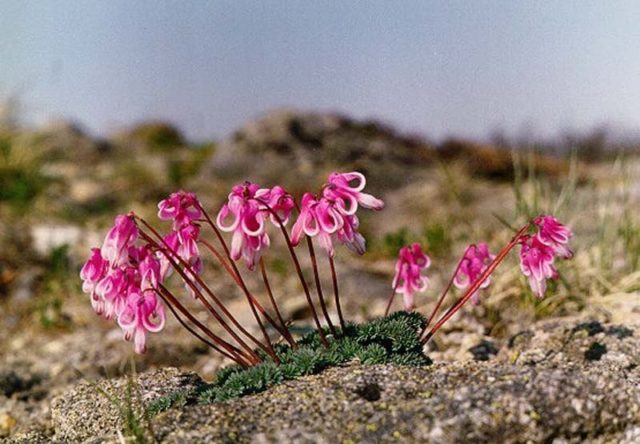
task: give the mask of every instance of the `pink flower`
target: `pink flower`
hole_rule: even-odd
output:
[[[539,230],[536,236],[541,243],[553,248],[555,254],[565,259],[569,259],[573,256],[573,252],[567,246],[568,242],[573,235],[572,231],[567,227],[559,222],[556,218],[550,215],[543,215],[534,219],[533,223],[537,226]]]
[[[200,204],[195,193],[180,191],[172,194],[167,198],[159,202],[158,207],[158,217],[162,220],[173,220],[173,229],[177,230],[198,220],[203,216]]]
[[[158,258],[160,266],[159,271],[159,275],[164,279],[169,276],[172,270],[172,266],[171,261],[175,262],[177,266],[181,266],[180,259],[189,265],[183,267],[184,273],[195,283],[195,275],[200,275],[202,271],[202,260],[199,252],[198,243],[200,229],[197,225],[191,224],[183,227],[177,231],[172,231],[163,238],[165,243],[168,248],[167,254],[159,253]],[[185,288],[195,297],[193,289],[189,284],[185,282]]]
[[[110,269],[106,276],[98,283],[92,296],[92,305],[97,314],[102,316],[106,319],[111,319],[118,316],[126,302],[127,296],[126,290],[127,290],[129,278],[129,269],[124,267],[120,268]]]
[[[109,232],[101,249],[93,248],[90,257],[82,268],[80,275],[83,282],[83,291],[90,295],[92,306],[97,314],[107,319],[115,318],[124,331],[125,339],[134,340],[136,352],[141,353],[145,351],[146,331],[157,332],[163,328],[165,319],[163,304],[154,291],[164,279],[161,269],[161,263],[148,245],[136,246],[135,242],[138,237],[138,230],[132,215],[122,215],[117,217],[114,226]],[[198,227],[189,225],[181,230],[191,232]]]
[[[300,214],[292,228],[291,237],[291,241],[294,246],[298,245],[302,238],[303,234],[312,237],[318,237],[320,245],[327,253],[332,258],[335,253],[332,240],[332,235],[344,227],[344,218],[330,200],[323,198],[318,199],[310,193],[305,193],[302,198]]]
[[[495,257],[490,252],[486,243],[480,243],[477,245],[471,245],[467,248],[453,281],[454,285],[458,288],[467,288],[479,279],[482,274]],[[475,304],[479,304],[479,292],[475,291],[471,297]],[[484,289],[490,285],[490,276],[479,286]]]
[[[91,256],[83,266],[80,272],[80,276],[83,281],[82,290],[89,295],[93,293],[97,284],[105,275],[109,263],[103,259],[99,248],[91,248]]]
[[[284,225],[286,225],[289,219],[291,213],[295,205],[294,201],[291,195],[286,192],[281,186],[274,186],[270,191],[268,198],[266,202],[271,209],[276,213]],[[278,220],[269,211],[270,218],[273,224],[277,226],[279,225]],[[264,200],[263,196],[260,200]]]
[[[521,240],[520,262],[520,266],[523,273],[528,278],[531,289],[538,298],[543,298],[546,288],[546,279],[557,278],[558,274],[554,266],[554,249],[540,241],[537,235],[535,236],[523,236]]]
[[[268,217],[275,225],[279,225],[275,216],[268,210],[267,206],[276,213],[283,223],[287,222],[294,204],[293,199],[282,187],[277,186],[272,189],[260,188],[257,184],[246,182],[241,185],[234,186],[226,202],[222,207],[217,216],[216,221],[217,226],[223,231],[233,233],[231,244],[230,255],[233,260],[243,259],[249,269],[254,269],[261,254],[270,244],[270,240],[266,231],[265,223]]]
[[[362,192],[366,184],[366,180],[363,174],[358,172],[340,173],[335,172],[330,174],[327,185],[323,188],[323,196],[330,200],[335,201],[343,214],[352,215],[356,213],[359,204],[366,208],[377,210],[381,210],[384,206],[383,201],[369,194]]]
[[[155,293],[148,291],[140,291],[137,287],[133,286],[129,291],[126,304],[118,317],[118,325],[124,330],[124,339],[128,341],[134,340],[136,354],[146,352],[146,332],[158,332],[163,329],[165,322],[165,314],[163,305]]]
[[[138,237],[138,229],[132,214],[118,215],[115,220],[114,225],[107,234],[101,249],[101,254],[104,260],[108,261],[112,267],[118,266],[128,262],[128,247],[134,244]]]
[[[337,239],[351,250],[361,255],[365,254],[366,248],[366,242],[364,237],[357,231],[359,226],[359,221],[356,215],[344,215],[343,218],[344,223],[341,229],[336,232]]]
[[[430,259],[423,251],[419,243],[415,243],[411,245],[401,248],[399,252],[399,256],[395,266],[396,272],[392,284],[392,286],[397,293],[403,294],[403,297],[405,310],[412,310],[415,308],[414,293],[426,290],[428,283],[426,276],[422,276],[421,271],[427,269],[430,265]]]

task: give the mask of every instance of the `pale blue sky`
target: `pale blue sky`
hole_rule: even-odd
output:
[[[53,117],[75,118],[96,133],[105,133],[144,119],[161,118],[176,122],[191,138],[223,137],[251,117],[280,106],[342,111],[358,117],[374,117],[437,139],[449,134],[480,137],[499,126],[515,132],[526,124],[545,134],[565,128],[585,129],[604,122],[634,130],[640,129],[640,1],[332,1],[146,1],[0,0],[0,97],[18,93],[30,118],[41,120]]]

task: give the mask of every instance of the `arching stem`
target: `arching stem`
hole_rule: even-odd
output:
[[[200,204],[199,207],[203,214],[207,223],[214,232],[219,242],[223,248],[235,275],[237,276],[239,284],[249,303],[252,312],[270,348],[275,356],[272,345],[263,323],[257,312],[258,310],[273,327],[284,337],[286,336],[285,332],[281,328],[276,321],[273,320],[268,314],[264,308],[250,292],[237,266],[231,256],[229,248],[220,231],[214,223],[204,208]]]
[[[399,279],[393,287],[392,291],[388,299],[388,301],[384,314],[385,317],[388,316],[391,306],[395,298],[396,293],[399,283]]]
[[[297,345],[290,333],[282,316],[278,306],[276,302],[270,285],[263,258],[261,257],[259,260],[260,269],[264,284],[267,291],[268,295],[277,317],[282,327],[286,334],[284,338],[291,346],[293,349],[297,349]]]
[[[180,275],[184,281],[213,316],[229,333],[232,337],[248,351],[257,357],[257,355],[236,333],[224,320],[202,295],[200,288],[204,289],[209,296],[231,322],[247,337],[271,356],[276,357],[271,347],[269,347],[261,342],[247,331],[227,309],[215,294],[204,282],[192,268],[190,264],[183,260],[167,243],[154,228],[143,219],[138,218],[155,236],[159,238],[163,245],[159,245],[156,241],[143,231],[141,229],[141,235],[153,246],[163,253],[172,266]],[[189,271],[190,277],[183,271],[182,267]],[[181,266],[178,266],[177,260]]]
[[[457,275],[469,249],[472,246],[468,246],[465,250],[462,257],[458,263],[453,274],[438,300],[436,305],[430,315],[425,325],[420,334],[421,338],[423,336],[429,326],[439,310],[440,307],[447,295],[452,286],[456,276]]]
[[[308,236],[306,236],[307,243],[313,271],[314,275],[315,284],[322,312],[326,322],[330,330],[335,337],[336,331],[334,326],[328,313],[322,289],[316,257],[314,248],[312,238]]]
[[[328,257],[331,271],[333,288],[334,296],[335,303],[339,318],[340,325],[344,334],[344,329],[346,328],[346,324],[343,315],[340,303],[339,296],[338,280],[333,257],[329,256]]]
[[[306,299],[312,314],[316,328],[323,346],[328,347],[329,344],[324,333],[311,297],[309,289],[301,269],[300,263],[296,254],[288,233],[279,215],[266,203],[258,199],[255,199],[259,202],[272,214],[277,221],[289,251],[292,260],[305,294]]]
[[[499,265],[510,251],[518,244],[522,235],[528,230],[532,223],[529,222],[522,227],[505,247],[500,251],[482,274],[467,290],[463,295],[440,319],[422,340],[422,344],[426,344],[441,327],[446,322],[467,302]]]
[[[159,288],[155,291],[160,295],[172,312],[183,326],[202,340],[202,338],[189,327],[183,321],[177,314],[174,308],[176,308],[195,325],[216,343],[220,345],[225,351],[213,346],[219,352],[243,365],[248,365],[244,360],[242,352],[216,335],[189,312],[171,293],[165,286],[159,283]],[[255,363],[260,362],[259,357],[254,358],[249,358]]]

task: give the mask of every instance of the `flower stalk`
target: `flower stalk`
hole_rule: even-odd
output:
[[[366,182],[362,173],[346,173],[332,173],[318,194],[304,193],[299,204],[281,187],[266,188],[247,182],[234,186],[214,221],[193,193],[181,191],[172,194],[158,204],[158,218],[171,222],[171,230],[163,235],[146,220],[132,213],[117,216],[101,247],[93,248],[80,273],[83,291],[89,295],[92,306],[98,315],[115,320],[122,329],[124,339],[133,342],[137,353],[145,352],[148,333],[157,333],[165,327],[165,306],[187,331],[218,353],[243,367],[250,367],[265,361],[280,364],[284,349],[295,349],[299,347],[280,308],[268,274],[264,253],[272,245],[268,226],[275,226],[283,238],[310,311],[320,344],[325,348],[342,337],[332,319],[322,286],[320,263],[330,268],[334,302],[340,328],[344,332],[347,326],[341,305],[335,258],[336,246],[343,245],[357,254],[363,254],[366,249],[365,239],[359,232],[358,208],[382,210],[383,201],[363,192]],[[568,259],[573,255],[567,244],[574,233],[550,215],[541,215],[526,223],[494,257],[486,243],[468,245],[424,325],[416,335],[423,345],[470,300],[480,303],[480,290],[490,285],[490,277],[513,249],[520,245],[520,267],[534,294],[540,298],[544,296],[547,280],[559,277],[553,261],[557,258]],[[432,261],[419,244],[415,243],[400,249],[390,293],[384,314],[388,315],[397,294],[402,294],[404,311],[412,311],[416,307],[415,294],[427,290],[430,280],[425,274]],[[259,334],[242,325],[203,278],[204,262],[200,248],[208,251],[227,277],[241,290],[252,313]],[[201,305],[221,329],[221,334],[196,317],[168,282],[173,274],[177,275],[190,296]],[[319,306],[327,328],[322,324],[296,250],[304,237],[306,241]],[[258,267],[268,302],[269,312],[249,288],[237,262],[243,262],[250,273]],[[465,291],[432,326],[453,285]],[[271,326],[287,344],[276,344],[266,329]],[[201,235],[201,230],[209,228],[218,240],[213,243]],[[319,250],[327,255],[327,263],[319,260],[314,245],[316,239]],[[294,209],[298,214],[289,232],[286,226]],[[230,244],[222,233],[229,233]]]

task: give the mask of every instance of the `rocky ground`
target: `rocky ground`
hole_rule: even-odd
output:
[[[437,146],[417,136],[402,134],[378,122],[359,121],[335,114],[286,111],[269,114],[248,123],[219,144],[191,145],[173,126],[161,123],[144,124],[102,141],[69,124],[38,130],[0,129],[0,147],[5,155],[0,169],[0,437],[7,442],[121,442],[134,424],[141,424],[142,435],[164,442],[386,442],[527,442],[640,442],[638,371],[640,315],[640,221],[640,163],[635,157],[622,162],[577,163],[546,156],[519,157],[528,176],[519,178],[512,154],[497,147],[452,140]],[[511,233],[495,216],[520,224],[531,212],[553,210],[575,229],[575,259],[560,265],[561,278],[540,302],[532,297],[513,257],[499,271],[481,305],[466,307],[439,332],[425,351],[436,364],[427,368],[366,367],[355,363],[281,385],[261,394],[213,406],[188,406],[162,413],[151,420],[152,434],[139,416],[139,406],[179,387],[210,379],[225,362],[169,319],[164,333],[150,336],[148,354],[136,357],[115,324],[98,319],[79,288],[78,270],[90,247],[99,244],[114,215],[131,209],[153,219],[156,202],[178,187],[197,191],[208,208],[216,209],[232,184],[248,178],[267,184],[284,183],[294,194],[320,185],[327,172],[333,169],[365,171],[372,191],[388,203],[384,212],[363,214],[361,229],[368,241],[368,253],[361,258],[339,251],[337,261],[345,313],[350,320],[364,321],[384,312],[397,249],[406,242],[422,242],[433,259],[429,291],[417,301],[420,312],[427,312],[465,244],[483,239],[498,249]],[[267,259],[282,310],[297,328],[308,328],[310,314],[287,262],[280,260],[283,244],[275,239]],[[208,264],[206,277],[242,323],[252,328],[253,322],[239,291]],[[134,405],[125,422],[120,405]],[[206,320],[203,308],[193,305],[194,313]],[[248,276],[251,288],[259,288],[257,279]],[[134,387],[135,396],[128,400],[127,387]],[[332,286],[328,276],[323,274],[326,289]]]
[[[539,323],[502,342],[478,344],[473,359],[449,363],[441,362],[423,368],[351,365],[327,370],[318,375],[284,383],[263,393],[215,405],[191,405],[172,409],[140,423],[146,438],[169,443],[204,442],[425,442],[442,443],[465,442],[608,442],[636,443],[640,438],[640,326],[603,324],[596,321],[579,323],[574,319],[554,319]],[[5,442],[116,442],[127,418],[116,405],[127,401],[127,387],[133,387],[132,410],[140,416],[140,407],[167,393],[197,383],[199,376],[172,368],[163,368],[131,378],[80,384],[60,394],[51,403],[51,429],[14,436]]]

